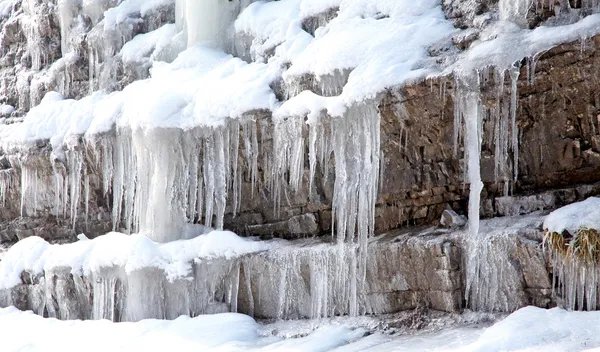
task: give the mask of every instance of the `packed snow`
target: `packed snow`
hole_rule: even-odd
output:
[[[543,225],[544,229],[561,234],[565,231],[568,231],[572,236],[582,229],[593,229],[600,230],[600,198],[592,197],[584,201],[571,204],[558,209],[549,214],[546,218]]]
[[[83,346],[92,351],[130,351],[134,350],[155,351],[173,350],[182,351],[296,351],[310,352],[331,351],[339,352],[362,351],[470,351],[474,352],[509,351],[590,351],[600,347],[600,337],[597,333],[597,328],[600,323],[600,312],[568,312],[557,308],[548,310],[531,307],[526,307],[512,314],[505,319],[488,328],[473,326],[451,326],[441,331],[410,334],[389,334],[381,332],[367,333],[371,330],[361,326],[359,321],[348,319],[333,321],[307,321],[294,323],[292,335],[288,335],[285,324],[278,323],[262,325],[248,316],[231,313],[201,316],[194,318],[182,316],[172,321],[146,320],[135,323],[113,323],[106,321],[59,321],[55,319],[43,318],[30,312],[22,312],[12,308],[0,309],[0,329],[3,333],[0,346],[3,351],[79,351]]]
[[[276,241],[267,242],[241,238],[229,231],[211,231],[191,239],[176,241],[164,244],[158,244],[152,241],[146,236],[138,234],[128,235],[120,233],[110,233],[92,240],[80,235],[78,242],[67,244],[51,244],[38,237],[31,237],[21,240],[4,253],[0,262],[0,289],[9,288],[21,284],[21,272],[27,271],[33,274],[41,274],[54,268],[69,267],[72,273],[77,275],[94,273],[103,268],[122,267],[128,273],[142,268],[153,267],[163,269],[170,280],[189,275],[193,259],[230,258],[275,248],[281,246],[284,242]]]

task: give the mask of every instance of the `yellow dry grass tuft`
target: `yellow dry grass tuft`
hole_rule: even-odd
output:
[[[582,228],[568,241],[563,235],[555,232],[545,231],[544,240],[544,245],[549,247],[552,253],[557,254],[566,259],[576,259],[590,264],[599,263],[600,261],[600,233],[594,229]]]

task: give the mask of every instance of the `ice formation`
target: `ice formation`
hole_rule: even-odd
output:
[[[494,156],[496,181],[503,183],[508,196],[518,178],[517,86],[523,57],[529,60],[527,80],[535,80],[535,56],[556,44],[597,34],[600,17],[594,14],[567,26],[526,29],[523,24],[533,2],[500,0],[499,17],[505,27],[477,42],[452,64],[438,62],[428,54],[430,46],[450,43],[450,35],[456,31],[444,15],[437,0],[413,1],[292,0],[271,2],[195,0],[58,1],[62,59],[52,60],[38,45],[45,22],[35,0],[23,1],[27,22],[28,51],[33,72],[20,77],[21,109],[30,110],[23,123],[0,126],[1,147],[8,150],[43,139],[50,139],[52,174],[44,174],[26,157],[17,164],[18,172],[0,171],[0,201],[10,192],[21,192],[21,216],[33,216],[48,211],[75,226],[80,219],[87,221],[90,185],[101,183],[104,197],[112,197],[112,229],[129,233],[141,233],[160,243],[183,239],[190,223],[223,229],[226,211],[237,214],[243,197],[253,197],[259,185],[265,185],[278,213],[292,192],[313,188],[318,172],[327,177],[332,169],[335,177],[332,203],[335,244],[323,251],[274,253],[272,262],[214,260],[210,266],[198,262],[191,283],[184,279],[174,282],[160,278],[154,267],[135,270],[101,267],[74,280],[58,266],[46,268],[59,279],[51,290],[31,293],[38,301],[38,313],[69,319],[74,304],[96,318],[127,320],[236,310],[242,288],[247,296],[262,288],[247,288],[252,267],[266,266],[265,285],[278,285],[276,309],[279,317],[318,317],[369,312],[361,295],[367,269],[367,243],[375,228],[375,214],[381,170],[379,92],[428,75],[454,74],[455,150],[460,157],[460,142],[464,140],[465,180],[470,186],[467,290],[471,308],[486,310],[515,309],[519,303],[508,298],[509,288],[498,286],[506,273],[494,255],[494,247],[506,245],[500,236],[481,238],[479,228],[480,197],[483,186],[480,172],[484,133],[489,133]],[[78,100],[66,99],[75,95],[73,68],[87,58],[89,96]],[[339,7],[335,17],[312,33],[303,30],[302,21],[332,7]],[[168,6],[174,7],[174,23],[143,16]],[[79,280],[74,298],[56,295],[67,281]],[[302,292],[302,275],[299,261],[309,270],[310,287]],[[482,95],[492,93],[496,102],[492,108],[482,105]],[[298,295],[310,295],[310,307],[296,305]],[[85,298],[93,288],[94,303],[84,310]],[[251,191],[242,193],[242,181],[250,181]],[[151,282],[157,287],[144,291],[140,282]],[[204,297],[191,303],[189,291]],[[43,95],[47,86],[59,91]],[[53,301],[55,295],[74,302]],[[129,298],[139,295],[144,306]],[[50,285],[39,284],[39,290],[50,290]],[[489,131],[484,130],[484,121],[489,121]],[[140,22],[147,28],[139,34]]]
[[[173,319],[183,314],[192,316],[224,312],[243,312],[252,316],[285,319],[318,318],[343,315],[378,314],[389,308],[384,294],[365,295],[365,281],[357,278],[360,259],[359,244],[290,243],[283,241],[257,241],[240,238],[229,232],[213,231],[189,240],[158,244],[141,235],[109,234],[90,240],[83,238],[74,244],[51,245],[36,236],[21,241],[7,252],[0,263],[0,305],[21,305],[17,292],[27,291],[27,303],[37,314],[62,319],[108,319],[114,321],[137,321],[147,318],[162,318]],[[376,276],[388,264],[372,258],[364,268]],[[382,285],[371,280],[368,289],[375,292],[403,284],[390,282]],[[401,250],[390,250],[388,259],[401,260]],[[400,274],[396,280],[403,280]]]
[[[519,131],[516,119],[518,104],[518,80],[522,70],[521,62],[525,59],[528,63],[527,67],[528,81],[533,84],[535,77],[535,62],[538,54],[559,43],[579,39],[597,31],[588,25],[598,20],[598,15],[591,15],[571,25],[552,27],[539,27],[533,30],[514,28],[497,32],[492,40],[482,41],[465,53],[463,58],[445,70],[456,75],[455,102],[455,149],[457,153],[461,138],[464,142],[464,152],[466,168],[465,181],[470,185],[469,208],[469,228],[470,236],[466,239],[469,244],[467,283],[467,288],[470,306],[485,310],[494,310],[494,304],[486,303],[486,295],[480,293],[487,288],[484,282],[491,276],[500,281],[504,280],[503,272],[496,272],[493,264],[488,263],[490,253],[487,249],[490,239],[479,236],[479,223],[480,193],[482,188],[480,164],[483,136],[483,120],[489,119],[493,128],[491,132],[495,161],[495,172],[496,182],[504,182],[504,194],[509,196],[518,178],[519,167],[518,162]],[[501,20],[520,24],[531,8],[532,3],[528,1],[501,1],[499,8]],[[496,92],[495,96],[496,104],[491,108],[482,106],[480,99],[485,93],[482,89],[491,79]],[[511,81],[507,89],[506,80]]]
[[[600,198],[591,197],[584,201],[565,206],[549,214],[545,220],[543,225],[546,235],[545,248],[550,256],[555,284],[564,307],[571,310],[596,310],[600,303],[598,293],[600,289],[600,278],[598,274],[599,267],[594,254],[593,242],[590,249],[585,247],[585,242],[579,244],[579,249],[574,243],[584,230],[597,231],[600,227]],[[560,239],[560,243],[552,242],[552,237]],[[580,250],[590,250],[582,255],[578,254]]]

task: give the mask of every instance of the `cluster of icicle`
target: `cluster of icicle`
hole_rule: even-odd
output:
[[[455,151],[458,155],[460,141],[464,140],[465,174],[466,182],[470,185],[468,222],[469,226],[466,287],[466,295],[470,306],[475,309],[491,311],[498,309],[496,301],[489,299],[488,294],[497,291],[493,286],[495,280],[489,281],[490,276],[503,281],[502,273],[497,278],[495,264],[489,260],[490,251],[485,249],[489,246],[490,238],[482,237],[479,232],[479,216],[481,193],[483,186],[481,175],[481,152],[484,141],[484,123],[488,122],[488,135],[486,140],[493,141],[495,160],[495,175],[497,183],[504,182],[505,192],[509,194],[509,186],[518,180],[518,127],[516,123],[517,95],[517,83],[521,66],[517,65],[507,69],[483,69],[465,73],[457,72],[455,76],[454,117]],[[491,85],[496,89],[496,104],[490,108],[483,105],[481,101],[482,89]],[[507,75],[510,79],[510,95],[506,94],[505,82]]]
[[[571,310],[586,310],[590,311],[595,310],[600,306],[600,265],[596,262],[591,262],[553,250],[549,251],[550,260],[553,270],[553,289],[558,290],[557,296],[561,298],[561,305],[565,308]]]
[[[221,127],[199,127],[189,130],[173,128],[143,129],[118,128],[115,134],[70,141],[64,145],[64,155],[53,162],[53,177],[39,174],[36,165],[21,164],[20,185],[8,180],[1,187],[20,186],[23,215],[35,215],[40,204],[54,203],[52,212],[56,217],[69,219],[75,227],[78,218],[88,219],[91,178],[99,179],[105,196],[112,195],[113,229],[146,234],[155,241],[163,242],[182,239],[185,224],[202,222],[209,227],[223,228],[226,210],[236,216],[243,197],[254,197],[259,184],[265,185],[273,198],[276,214],[285,203],[289,192],[300,191],[302,187],[312,188],[318,167],[325,176],[333,166],[335,173],[333,208],[336,238],[339,245],[340,261],[352,268],[350,277],[346,274],[344,285],[348,284],[349,313],[356,316],[366,270],[367,240],[374,232],[375,205],[378,191],[380,146],[379,114],[375,101],[350,107],[344,117],[322,119],[308,126],[301,117],[276,120],[273,127],[266,126],[266,122],[257,123],[254,119],[229,120]],[[250,182],[252,191],[242,194],[242,182]],[[273,137],[271,151],[260,137]],[[263,167],[261,179],[258,170],[259,158]],[[305,174],[305,163],[309,165],[308,180]],[[309,151],[307,161],[305,154],[306,145]],[[357,253],[348,256],[348,251]]]
[[[10,289],[0,290],[0,306],[18,306],[25,305],[39,315],[61,319],[107,319],[113,321],[136,321],[153,318],[174,319],[182,315],[192,316],[228,312],[241,312],[252,316],[285,319],[317,318],[351,314],[378,313],[387,309],[384,302],[358,295],[356,272],[358,257],[355,245],[339,246],[320,245],[307,247],[288,247],[255,255],[232,258],[215,258],[208,260],[197,260],[192,263],[193,268],[186,277],[169,278],[162,269],[149,267],[127,272],[121,267],[108,267],[85,275],[73,274],[71,268],[64,267],[48,269],[43,276],[27,277],[27,285]],[[20,301],[24,296],[27,302]]]
[[[568,12],[572,10],[571,4],[573,3],[576,7],[578,9],[592,12],[600,9],[600,0],[580,0],[575,2],[567,0],[499,0],[499,19],[502,20],[514,21],[518,23],[525,20],[531,12],[538,14],[547,11],[551,11],[559,14],[562,12]]]

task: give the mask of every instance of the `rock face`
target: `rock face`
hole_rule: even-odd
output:
[[[600,38],[596,37],[558,46],[533,58],[523,58],[518,78],[518,179],[516,183],[508,181],[507,172],[496,165],[498,143],[491,111],[484,125],[482,176],[486,186],[483,192],[481,214],[485,217],[512,215],[553,208],[600,193],[598,187],[589,185],[599,181],[600,145],[596,84],[599,62],[595,54]],[[408,224],[429,224],[437,222],[444,209],[452,209],[459,214],[466,214],[468,186],[464,184],[463,150],[455,147],[453,131],[455,90],[453,77],[448,76],[389,90],[383,95],[378,106],[381,117],[381,185],[375,212],[375,230],[379,233]],[[1,151],[0,190],[3,206],[0,212],[0,238],[10,242],[33,234],[47,238],[72,238],[76,233],[85,232],[93,237],[112,229],[128,228],[113,216],[114,200],[111,187],[107,187],[96,150],[113,142],[115,131],[91,140],[73,139],[64,150],[83,150],[83,170],[76,170],[75,156],[57,159],[46,141]],[[126,19],[109,33],[100,32],[105,20],[96,24],[92,12],[86,15],[84,33],[69,33],[69,43],[61,42],[60,12],[43,6],[31,10],[29,2],[15,2],[14,15],[2,19],[4,58],[14,58],[2,72],[8,77],[3,84],[5,102],[16,106],[15,117],[35,105],[47,90],[56,89],[69,97],[81,97],[102,82],[112,85],[106,89],[118,89],[129,81],[145,77],[143,73],[128,76],[115,55],[109,57],[96,51],[99,46],[115,54],[125,42],[113,42],[109,49],[94,42],[100,36],[108,38],[128,23]],[[285,189],[280,197],[272,186],[274,170],[269,165],[275,153],[274,134],[282,133],[273,126],[269,112],[249,112],[255,121],[255,145],[241,147],[239,161],[241,177],[239,209],[233,209],[230,194],[224,216],[224,226],[241,234],[293,238],[326,234],[331,231],[335,162],[331,160],[328,167],[316,171],[314,185],[309,191],[310,168],[307,147],[304,146],[304,174],[299,190]],[[507,10],[494,1],[444,1],[444,8],[448,17],[455,20],[458,27],[482,29],[489,23],[482,19],[502,17]],[[305,77],[293,87],[283,87],[280,95],[284,97],[308,89],[325,96],[338,94],[350,72],[337,72],[326,85],[316,83],[315,77]],[[77,58],[65,67],[64,72],[70,72],[69,91],[61,90],[57,82],[35,86],[39,75],[48,75],[60,54],[61,45],[77,54]],[[146,13],[130,27],[123,40],[174,21],[174,8],[170,7]],[[49,39],[38,47],[34,37],[21,38],[30,19],[47,14],[38,34]],[[306,31],[313,32],[336,16],[333,9],[305,20]],[[503,103],[497,96],[497,84],[482,87],[482,99],[490,109]],[[22,76],[13,70],[30,70],[32,74],[29,84],[20,85],[10,80]],[[80,184],[68,190],[57,187],[58,182],[72,182],[74,174],[82,174]],[[257,166],[242,156],[256,150]],[[109,68],[117,73],[107,73],[112,80],[104,80],[102,71]],[[31,63],[35,53],[42,53],[43,61]],[[15,88],[27,86],[27,95]],[[510,91],[508,74],[504,86]],[[301,135],[306,136],[310,133],[306,126]],[[60,199],[61,210],[57,209],[56,199]],[[504,156],[512,160],[514,152]],[[99,62],[92,67],[88,65],[95,60]],[[91,80],[87,72],[95,72]],[[245,132],[240,129],[240,141]]]
[[[532,211],[552,209],[599,193],[600,169],[598,114],[596,107],[596,83],[585,77],[596,77],[600,62],[594,54],[600,38],[594,37],[585,41],[561,45],[535,58],[535,64],[524,59],[518,81],[519,175],[510,197],[505,196],[505,182],[495,178],[493,126],[485,125],[482,162],[482,177],[486,186],[483,192],[481,214],[486,217],[524,214]],[[387,94],[380,104],[382,163],[380,194],[376,209],[376,229],[379,233],[408,224],[426,224],[436,222],[447,207],[466,215],[468,187],[464,185],[462,150],[454,151],[453,134],[453,82],[449,76],[439,79],[408,86]],[[269,171],[264,162],[272,158],[274,129],[267,112],[256,112],[261,121],[256,124],[258,159],[258,186],[254,189],[250,180],[251,166],[240,154],[240,163],[244,177],[241,187],[240,210],[234,217],[231,207],[226,208],[225,227],[243,234],[291,238],[329,233],[331,226],[331,208],[335,164],[327,172],[317,171],[312,194],[307,193],[309,166],[305,158],[305,178],[299,192],[286,189],[279,213],[275,214],[272,190],[268,188]],[[111,228],[111,196],[103,189],[99,170],[89,169],[88,223],[86,228],[83,217],[77,220],[76,231],[69,231],[69,211],[64,222],[65,230],[45,232],[44,227],[62,223],[49,214],[55,196],[53,187],[56,167],[51,162],[51,151],[47,144],[40,143],[18,150],[4,151],[2,177],[4,184],[11,184],[3,194],[4,206],[0,213],[4,222],[4,240],[14,240],[28,233],[18,224],[27,222],[36,235],[47,238],[82,232],[98,235]],[[23,213],[31,219],[16,221],[21,212],[21,195],[19,190],[26,178],[26,169],[37,170],[39,188],[38,207],[47,199],[46,209],[33,214]],[[82,141],[74,141],[87,150],[99,147]],[[84,199],[80,199],[78,209],[85,209]],[[494,96],[494,88],[484,95]]]
[[[301,240],[283,248],[236,258],[193,261],[193,271],[186,277],[170,280],[161,269],[146,268],[125,274],[124,268],[110,267],[88,275],[71,273],[71,268],[56,268],[39,275],[23,272],[22,285],[0,291],[0,306],[13,305],[21,309],[30,309],[41,315],[63,319],[109,319],[117,321],[135,321],[147,318],[175,318],[183,313],[193,315],[232,311],[237,311],[260,318],[297,319],[350,314],[354,298],[358,305],[358,314],[384,314],[424,307],[449,312],[460,311],[463,307],[466,245],[463,233],[425,228],[419,231],[397,230],[373,239],[369,245],[364,290],[351,286],[356,280],[348,262],[356,259],[356,247],[342,247],[317,240]],[[484,284],[478,294],[487,295],[486,311],[511,311],[527,305],[553,306],[551,273],[541,249],[540,215],[484,221],[482,235],[492,241],[484,241],[496,255],[488,257]]]

